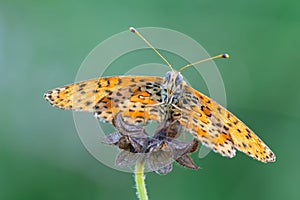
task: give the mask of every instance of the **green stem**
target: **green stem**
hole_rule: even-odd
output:
[[[137,191],[138,198],[141,200],[148,200],[147,192],[145,184],[144,167],[144,161],[139,161],[136,163],[135,174],[135,179]]]

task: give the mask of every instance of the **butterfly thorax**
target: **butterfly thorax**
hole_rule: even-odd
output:
[[[182,87],[184,83],[183,78],[183,76],[179,73],[181,72],[173,71],[168,71],[166,74],[164,83],[162,86],[162,99],[163,103],[167,106],[170,106],[178,103],[178,101],[180,98],[182,94]]]

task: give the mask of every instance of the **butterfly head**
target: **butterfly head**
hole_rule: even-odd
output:
[[[180,72],[173,70],[172,71],[168,71],[165,76],[165,80],[163,85],[162,92],[163,101],[169,104],[175,103],[174,101],[176,100],[181,93],[182,89],[182,86],[184,82],[183,77]]]

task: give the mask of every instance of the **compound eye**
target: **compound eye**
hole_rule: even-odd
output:
[[[168,71],[165,76],[165,78],[167,82],[170,81],[171,73],[172,72]]]
[[[181,84],[183,80],[183,76],[180,74],[178,74],[178,75],[175,80],[175,81],[177,85]]]

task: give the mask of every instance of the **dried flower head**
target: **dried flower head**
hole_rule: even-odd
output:
[[[192,169],[199,169],[188,154],[197,150],[198,145],[198,141],[194,139],[190,143],[179,141],[178,138],[181,132],[182,127],[178,121],[168,120],[161,123],[152,137],[145,131],[144,127],[138,125],[125,123],[120,113],[118,113],[113,120],[113,124],[118,131],[105,137],[102,142],[106,144],[118,146],[122,150],[118,155],[116,161],[116,165],[121,166],[130,166],[135,165],[138,160],[143,159],[150,170],[158,173],[165,174],[169,173],[172,169],[172,161],[174,160],[182,166]]]

